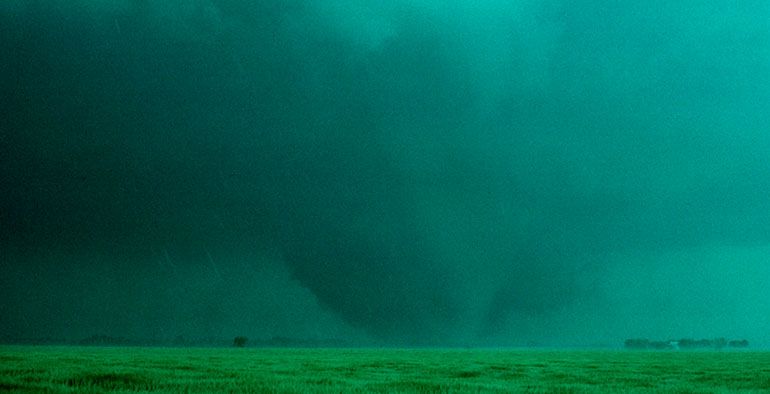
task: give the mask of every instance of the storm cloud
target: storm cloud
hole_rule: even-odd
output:
[[[770,7],[764,2],[703,2],[473,1],[340,1],[7,1],[0,5],[0,104],[7,115],[0,119],[0,265],[0,329],[12,335],[84,336],[100,330],[135,336],[232,335],[363,338],[389,344],[598,344],[630,337],[743,337],[767,345],[770,236]]]

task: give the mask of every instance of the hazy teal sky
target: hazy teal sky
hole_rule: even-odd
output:
[[[620,344],[624,338],[730,337],[770,346],[770,132],[770,4],[765,1],[427,1],[253,1],[237,0],[111,1],[52,0],[0,2],[0,105],[8,115],[0,120],[0,335],[80,338],[95,333],[157,338],[223,336],[341,338],[363,343],[447,345],[557,345]]]

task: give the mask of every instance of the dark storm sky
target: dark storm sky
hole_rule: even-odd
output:
[[[77,0],[7,0],[0,3],[0,297],[0,335],[79,338],[96,333],[153,338],[249,335],[347,339],[362,343],[450,345],[615,344],[627,337],[673,338],[727,336],[770,346],[770,29],[770,2],[760,1],[436,1]]]

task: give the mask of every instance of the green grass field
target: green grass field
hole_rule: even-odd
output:
[[[192,393],[215,392],[547,392],[574,393],[613,392],[635,393],[708,393],[737,392],[770,393],[770,352],[672,352],[509,350],[424,350],[364,349],[148,348],[28,347],[0,346],[0,391],[29,392],[185,392]]]

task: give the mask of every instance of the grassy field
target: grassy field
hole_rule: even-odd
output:
[[[375,349],[137,348],[38,347],[9,347],[0,347],[0,391],[31,392],[186,392],[190,393],[219,392],[531,392],[589,393],[600,392],[649,393],[708,393],[737,392],[770,393],[770,352],[672,352],[509,350],[412,350]]]

